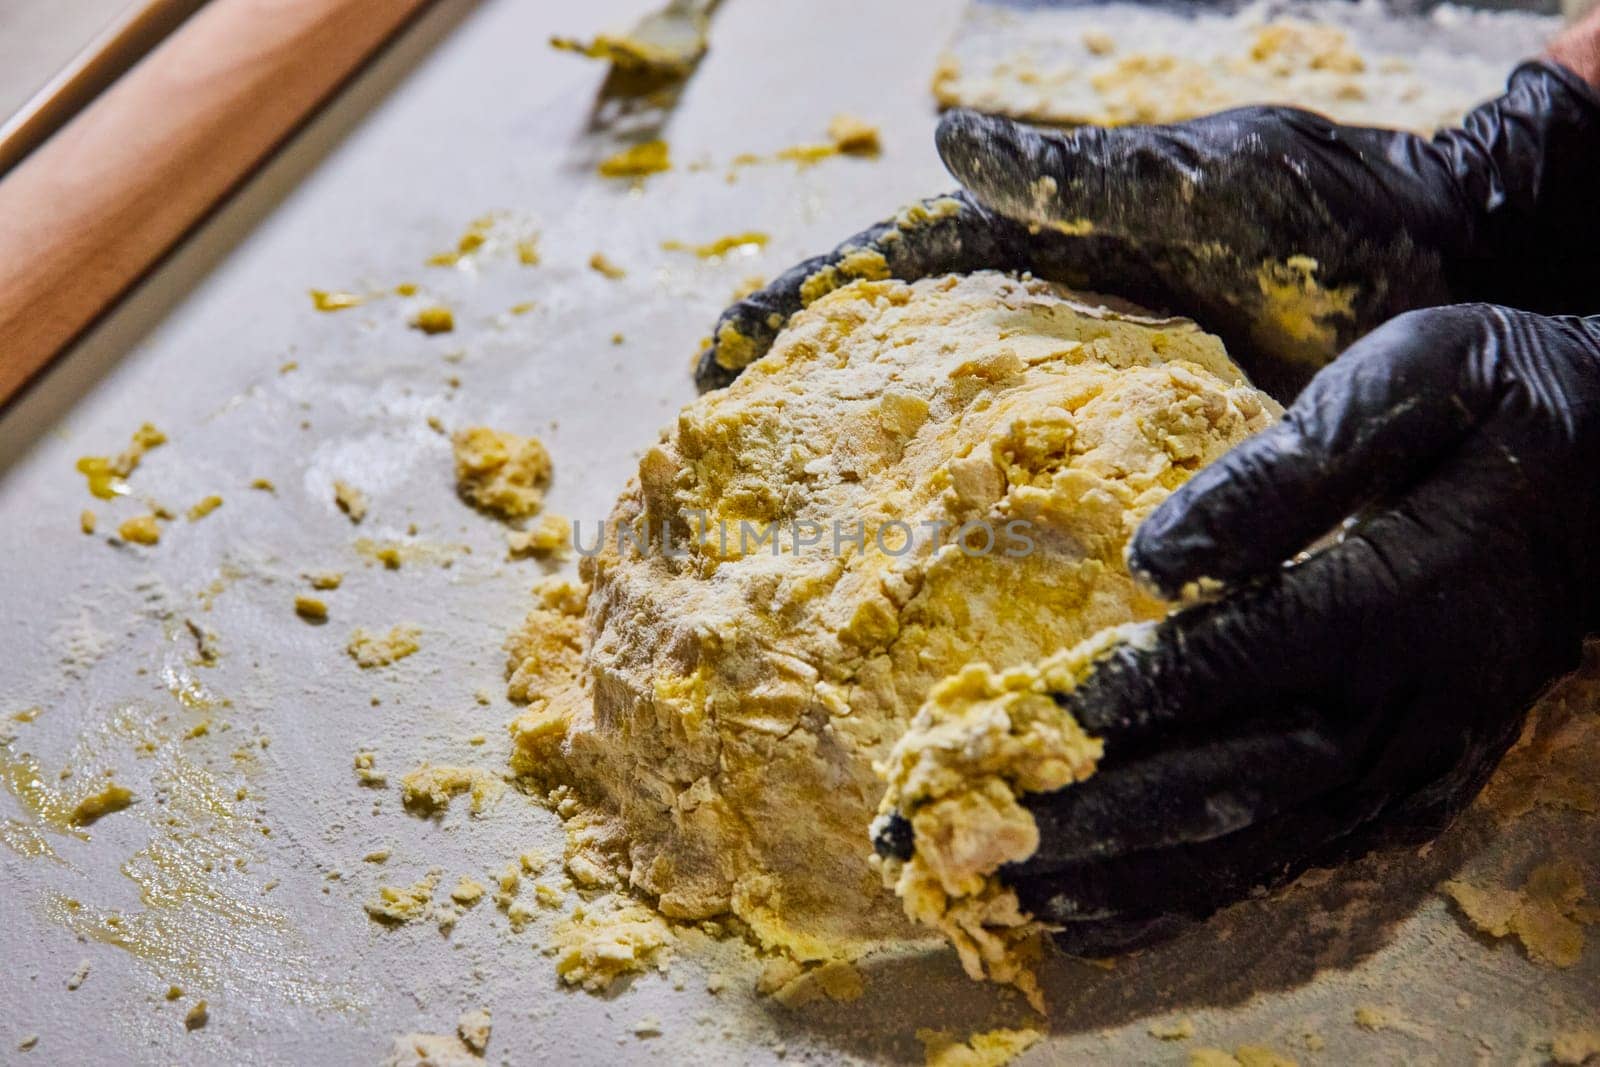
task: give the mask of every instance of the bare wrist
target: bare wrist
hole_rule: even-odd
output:
[[[1600,8],[1596,8],[1575,24],[1567,29],[1551,43],[1547,52],[1550,58],[1571,70],[1593,86],[1600,90]]]

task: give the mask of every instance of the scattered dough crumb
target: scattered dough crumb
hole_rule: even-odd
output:
[[[748,231],[724,236],[704,244],[693,244],[675,240],[664,241],[661,245],[663,250],[689,252],[703,259],[719,258],[731,252],[751,253],[765,246],[770,241],[770,234],[758,231]]]
[[[1567,1067],[1579,1067],[1594,1058],[1600,1057],[1600,1029],[1585,1029],[1559,1033],[1552,1039],[1551,1046],[1552,1058],[1555,1063]]]
[[[187,510],[187,517],[190,522],[198,521],[213,512],[223,504],[223,498],[215,493],[204,497]]]
[[[329,312],[352,308],[362,304],[364,298],[357,294],[341,291],[328,291],[313,289],[310,294],[315,310]]]
[[[491,1035],[491,1013],[486,1009],[480,1008],[464,1012],[458,1020],[457,1031],[462,1041],[474,1052],[481,1056],[485,1051]]]
[[[611,280],[618,280],[626,277],[626,270],[612,261],[601,252],[594,252],[588,262],[590,268]]]
[[[377,635],[359,627],[352,635],[347,651],[360,667],[364,669],[389,665],[418,651],[421,629],[414,625],[404,624],[393,627],[387,635]]]
[[[1480,886],[1457,880],[1445,882],[1443,889],[1473,926],[1493,938],[1516,936],[1533,962],[1564,968],[1574,965],[1581,956],[1585,941],[1582,927],[1600,920],[1600,908],[1584,903],[1585,892],[1580,871],[1570,862],[1559,860],[1534,868],[1521,890]]]
[[[853,115],[842,113],[835,116],[830,123],[827,130],[828,137],[838,151],[848,155],[877,155],[881,149],[880,133],[877,127]]]
[[[354,758],[354,767],[358,781],[362,786],[381,787],[387,785],[387,776],[375,770],[376,754],[371,750],[362,750],[357,752]]]
[[[431,335],[452,332],[455,324],[452,309],[441,306],[431,306],[419,310],[409,322],[412,327],[426,334]]]
[[[920,1028],[915,1034],[923,1046],[926,1067],[1000,1067],[1038,1042],[1045,1035],[1033,1029],[1000,1029],[974,1034],[963,1040],[948,1032]]]
[[[313,589],[321,591],[337,590],[342,583],[343,573],[331,571],[309,572],[306,577]]]
[[[544,491],[552,477],[552,463],[548,452],[537,437],[519,435],[482,426],[462,429],[452,436],[457,491],[464,500],[478,509],[505,519],[518,519],[536,514],[542,508]]]
[[[133,433],[129,446],[115,457],[85,456],[76,461],[76,470],[85,475],[90,493],[98,498],[108,499],[125,494],[129,491],[125,481],[139,465],[148,451],[165,443],[168,437],[150,423],[144,423]]]
[[[550,514],[541,515],[532,530],[526,531],[508,531],[507,538],[509,552],[512,557],[532,556],[536,558],[546,558],[564,554],[571,544],[571,522],[564,517]]]
[[[69,816],[69,822],[78,826],[86,826],[107,815],[127,808],[133,802],[133,794],[125,787],[112,783],[103,788],[80,799],[73,808]]]
[[[39,1039],[39,1034],[29,1034],[20,1039],[17,1046],[19,1051],[25,1052],[30,1051],[37,1046]]]
[[[123,541],[150,546],[158,543],[160,539],[160,531],[155,514],[146,513],[126,520],[118,527],[118,535]]]
[[[328,620],[328,609],[326,603],[321,599],[301,594],[296,595],[293,602],[296,614],[307,621],[322,622]]]
[[[652,1015],[646,1015],[637,1020],[631,1028],[636,1037],[644,1038],[660,1036],[663,1031],[659,1017]]]
[[[410,809],[425,813],[440,811],[448,808],[451,798],[460,793],[470,793],[470,809],[473,814],[482,814],[504,791],[504,782],[498,776],[479,768],[425,764],[402,777],[401,782],[404,803]]]
[[[837,1002],[849,1002],[860,998],[864,991],[864,983],[859,971],[847,961],[833,960],[802,971],[783,968],[775,970],[770,977],[764,971],[763,978],[768,978],[768,985],[775,981],[779,983],[775,988],[764,989],[758,984],[758,990],[767,993],[776,1002],[787,1008],[794,1009],[802,1007],[824,997]]]
[[[97,517],[93,511],[85,509],[80,514],[80,528],[82,532],[87,535],[92,535],[95,531],[97,524]]]
[[[75,991],[80,988],[90,973],[91,964],[88,959],[83,959],[69,977],[66,983],[66,990]]]
[[[657,139],[636,144],[601,161],[597,167],[597,173],[607,177],[642,177],[655,173],[666,171],[671,168],[669,145],[664,141]]]
[[[463,875],[458,881],[457,885],[452,889],[450,895],[452,900],[459,904],[470,905],[481,899],[485,891],[484,885],[469,876]]]
[[[482,1067],[484,1061],[462,1038],[454,1034],[412,1033],[395,1037],[388,1057],[383,1061],[384,1067]]]
[[[203,999],[195,1002],[185,1014],[184,1023],[186,1030],[192,1031],[205,1027],[209,1020],[208,1002]]]
[[[343,481],[335,481],[333,485],[335,502],[341,511],[345,513],[352,523],[360,523],[368,513],[369,500],[365,493]]]
[[[434,890],[442,871],[433,868],[420,880],[408,887],[379,886],[376,897],[364,903],[364,909],[374,920],[395,925],[407,923],[423,917],[428,913]]]
[[[1091,30],[1084,33],[1083,40],[1084,47],[1092,54],[1098,56],[1110,55],[1116,48],[1116,43],[1113,37],[1104,31]]]
[[[1232,1054],[1220,1049],[1205,1047],[1192,1049],[1189,1054],[1189,1067],[1298,1067],[1295,1061],[1277,1054],[1265,1046],[1251,1045],[1241,1045],[1236,1048]]]
[[[641,971],[659,959],[670,938],[670,932],[664,922],[652,912],[636,904],[619,902],[613,897],[595,903],[580,905],[553,930],[553,943],[557,950],[556,971],[564,982],[594,992],[605,991],[620,976]]]
[[[1186,1040],[1193,1037],[1195,1033],[1195,1027],[1191,1018],[1185,1017],[1176,1020],[1151,1023],[1147,1029],[1151,1036],[1164,1041],[1177,1041]]]

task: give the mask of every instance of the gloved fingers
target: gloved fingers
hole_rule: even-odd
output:
[[[893,218],[858,233],[827,254],[803,261],[754,293],[727,308],[718,319],[709,347],[701,354],[694,377],[701,392],[727,385],[747,366],[766,353],[789,319],[805,306],[829,292],[860,279],[895,278],[906,282],[944,273],[963,273],[986,269],[1023,272],[1033,268],[1032,237],[1022,225],[987,213],[962,192],[914,203]]]
[[[936,146],[947,169],[985,208],[1025,223],[1080,233],[1108,231],[1131,237],[1174,238],[1160,219],[1187,171],[1182,153],[1163,151],[1167,143],[1149,127],[1110,129],[1087,127],[1071,131],[1046,131],[1004,118],[964,109],[945,111],[936,130]]]
[[[1056,941],[1069,951],[1085,953],[1123,947],[1107,942],[1173,918],[1201,919],[1261,888],[1274,889],[1318,862],[1332,862],[1342,855],[1338,843],[1358,835],[1371,813],[1359,808],[1317,800],[1214,840],[1146,850],[1065,865],[1031,876],[1021,864],[1001,869],[1001,880],[1016,891],[1023,909],[1041,920],[1062,927]]]
[[[1335,690],[1348,664],[1345,650],[1359,637],[1349,629],[1366,609],[1362,602],[1380,601],[1392,593],[1374,586],[1387,573],[1366,544],[1352,540],[1216,600],[1177,611],[1156,625],[1150,639],[1115,645],[1073,689],[1058,698],[1086,731],[1104,740],[1108,758],[1125,759],[1242,729],[1253,720],[1271,721],[1310,697]]]
[[[1030,794],[1023,801],[1038,825],[1041,845],[1035,854],[1015,869],[1020,876],[1033,876],[1092,859],[1213,840],[1302,805],[1351,777],[1350,759],[1339,740],[1313,725],[1317,716],[1285,710],[1282,720],[1268,729],[1118,760],[1113,748],[1096,773],[1085,781],[1049,794]]]
[[[1237,446],[1173,493],[1140,527],[1129,546],[1128,561],[1135,575],[1167,598],[1178,598],[1187,584],[1209,578],[1226,584],[1271,571],[1363,506],[1417,480],[1455,449],[1495,400],[1494,378],[1479,366],[1485,330],[1483,319],[1466,308],[1403,315],[1356,342],[1340,359],[1317,374],[1278,424]]]

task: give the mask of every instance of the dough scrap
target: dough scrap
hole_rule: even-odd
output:
[[[552,465],[548,452],[537,438],[476,426],[458,431],[452,438],[457,488],[461,497],[478,509],[506,520],[526,518],[539,512],[543,504],[543,494],[551,479]]]
[[[1001,1067],[1042,1039],[1044,1033],[1031,1029],[1000,1029],[974,1034],[963,1040],[948,1032],[920,1028],[915,1034],[924,1047],[925,1067]]]
[[[465,793],[469,795],[471,814],[478,815],[484,813],[502,793],[505,787],[501,777],[482,769],[448,765],[425,764],[401,777],[403,801],[407,808],[427,815],[446,809],[455,795]]]
[[[579,564],[592,589],[586,604],[539,605],[510,644],[511,695],[530,707],[512,726],[514,768],[543,784],[568,822],[569,848],[680,921],[737,915],[760,945],[804,961],[854,957],[886,939],[925,940],[871,868],[868,827],[884,789],[872,766],[885,758],[935,684],[980,660],[1003,672],[1071,647],[1105,627],[1161,617],[1167,606],[1136,588],[1121,559],[1127,539],[1144,516],[1197,469],[1273,419],[1277,407],[1246,383],[1217,340],[1186,321],[1139,319],[1085,304],[1046,282],[987,272],[917,281],[856,281],[817,297],[733,385],[692,403],[641,460],[637,479],[621,495],[599,550]],[[1087,773],[1098,750],[1061,716],[1055,755],[1018,779],[1038,783]],[[949,535],[966,522],[994,528],[995,551]],[[1030,530],[1031,548],[1007,557],[1006,522]],[[795,544],[803,523],[825,528],[820,543]],[[896,522],[921,532],[907,547]],[[992,916],[1022,926],[1025,916]]]
[[[643,907],[608,897],[596,903],[580,905],[553,930],[552,943],[557,950],[556,970],[563,982],[593,992],[602,992],[624,974],[641,972],[655,963],[662,963],[672,933],[660,917]]]
[[[1532,961],[1560,968],[1570,967],[1580,960],[1585,944],[1583,927],[1600,921],[1600,906],[1585,903],[1586,892],[1579,869],[1567,860],[1557,860],[1533,868],[1522,888],[1485,887],[1461,880],[1446,881],[1442,887],[1471,925],[1494,939],[1516,936]]]
[[[347,646],[348,653],[362,669],[387,666],[420,650],[420,628],[414,625],[396,625],[385,635],[374,634],[363,628],[356,628]]]
[[[424,918],[430,914],[433,894],[442,873],[439,869],[430,869],[420,881],[406,887],[380,886],[375,897],[364,903],[363,908],[372,919],[388,924],[400,925]]]

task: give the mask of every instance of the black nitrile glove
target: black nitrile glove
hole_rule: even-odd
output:
[[[1097,774],[1079,784],[1024,800],[1039,822],[1041,846],[1032,859],[1001,871],[1029,912],[1065,928],[1059,939],[1070,950],[1091,954],[1128,947],[1305,870],[1381,847],[1423,841],[1438,833],[1478,792],[1541,690],[1578,663],[1583,636],[1595,629],[1600,555],[1600,319],[1550,318],[1494,306],[1468,305],[1411,312],[1374,331],[1311,381],[1280,424],[1241,444],[1174,493],[1139,529],[1129,549],[1130,567],[1165,597],[1205,577],[1234,590],[1155,624],[1149,643],[1116,647],[1062,703],[1106,748]],[[1291,566],[1281,565],[1351,515],[1340,541]]]
[[[961,208],[929,226],[874,226],[826,256],[807,261],[724,313],[696,376],[702,389],[726,385],[745,363],[765,352],[786,320],[802,306],[802,287],[817,271],[859,249],[881,252],[891,275],[905,280],[984,268],[1021,271],[1188,315],[1220,335],[1256,383],[1285,401],[1350,342],[1404,310],[1466,300],[1488,300],[1550,313],[1590,312],[1599,282],[1600,96],[1576,75],[1554,63],[1536,62],[1514,71],[1507,92],[1430,140],[1405,132],[1343,127],[1304,110],[1253,106],[1170,126],[1048,132],[966,111],[948,112],[937,131],[941,157],[968,192],[958,195]]]

